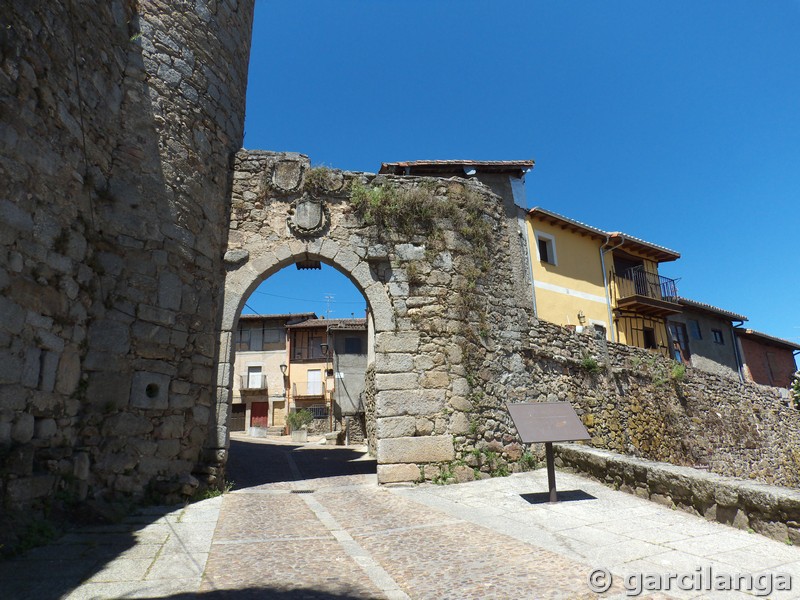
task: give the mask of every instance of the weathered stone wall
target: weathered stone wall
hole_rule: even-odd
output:
[[[546,322],[539,322],[531,334],[531,347],[524,368],[528,374],[525,398],[529,401],[570,400],[592,436],[591,446],[677,465],[700,467],[722,475],[748,478],[779,485],[794,487],[800,484],[800,411],[791,407],[781,390],[745,383],[690,368],[682,376],[673,361],[633,347],[610,343],[591,333],[579,334]],[[475,432],[476,439],[500,452],[517,451],[509,442],[514,431],[504,408],[498,405],[487,405],[480,410],[480,423]]]
[[[419,480],[422,465],[435,465],[425,475],[434,474],[436,464],[465,454],[474,397],[520,398],[525,385],[524,364],[520,354],[530,328],[531,304],[518,298],[515,271],[520,267],[510,258],[509,249],[519,245],[515,219],[506,219],[502,200],[479,182],[359,174],[311,168],[303,155],[241,151],[237,156],[233,195],[224,316],[222,322],[221,357],[231,357],[230,337],[244,302],[259,283],[278,270],[301,260],[318,260],[342,270],[364,294],[375,321],[374,392],[374,420],[375,444],[380,482]],[[218,375],[218,450],[225,449],[230,368],[223,358]],[[300,226],[311,210],[322,215],[322,226],[307,230]],[[368,435],[371,439],[373,423],[367,423]]]
[[[246,76],[253,0],[206,1],[110,0],[106,2],[13,0],[4,4],[0,43],[0,280],[0,496],[6,511],[35,508],[56,498],[98,500],[123,495],[140,495],[155,481],[184,479],[197,467],[208,430],[215,359],[217,303],[223,281],[222,255],[227,233],[231,157],[242,141]]]
[[[555,444],[556,466],[584,473],[615,488],[672,508],[677,508],[705,518],[742,529],[750,529],[779,541],[800,545],[800,491],[709,473],[699,470],[625,456],[576,444]]]
[[[374,363],[367,368],[365,375],[364,403],[365,405],[364,422],[365,438],[370,455],[375,456],[377,451],[377,437],[375,415],[376,400],[375,377]]]

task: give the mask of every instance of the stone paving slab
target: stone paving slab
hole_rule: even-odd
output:
[[[580,490],[586,499],[549,504],[532,504],[525,499],[547,489],[546,471],[541,470],[510,477],[479,481],[453,486],[425,486],[393,490],[395,494],[406,497],[452,517],[458,517],[503,533],[521,542],[557,553],[586,565],[586,575],[594,568],[609,568],[617,581],[624,581],[625,576],[641,573],[666,574],[673,572],[690,574],[708,566],[712,574],[733,575],[740,573],[753,576],[783,573],[792,576],[792,591],[774,591],[768,597],[778,599],[800,598],[800,549],[757,535],[715,523],[626,494],[614,491],[596,482],[566,473],[557,473],[558,487],[562,490]],[[673,587],[668,594],[678,598],[752,598],[760,595],[757,588],[750,593],[731,591],[682,591]],[[499,506],[504,510],[501,516],[496,513]]]
[[[389,600],[551,598],[627,598],[626,587],[639,574],[691,573],[707,567],[715,574],[789,574],[793,579],[793,591],[768,594],[774,600],[800,599],[800,549],[664,507],[580,477],[558,472],[559,489],[582,492],[556,505],[535,502],[548,487],[544,471],[449,486],[377,487],[376,477],[356,470],[348,475],[262,483],[214,499],[175,509],[148,509],[115,526],[77,531],[46,547],[0,565],[1,599],[174,598],[272,598],[280,600],[335,598],[342,600],[385,598]],[[754,598],[756,593],[682,590],[673,586],[668,590],[643,592],[638,598]],[[321,468],[312,462],[323,455],[288,446],[279,457],[284,469],[296,475]],[[589,576],[595,569],[607,569],[615,584],[600,597],[589,589]]]
[[[52,544],[32,551],[23,557],[0,563],[0,597],[16,600],[66,599],[73,600],[116,598],[157,598],[199,589],[223,497],[218,497],[193,504],[177,507],[149,507],[117,524],[91,527],[71,532]]]

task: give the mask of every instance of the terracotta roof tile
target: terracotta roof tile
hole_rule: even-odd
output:
[[[692,300],[682,297],[678,297],[678,303],[684,306],[719,315],[727,318],[731,320],[742,321],[747,321],[748,317],[716,307],[712,305]]]

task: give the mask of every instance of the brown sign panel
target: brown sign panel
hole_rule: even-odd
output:
[[[568,441],[587,440],[592,439],[569,402],[555,402],[551,403],[535,402],[533,403],[507,403],[507,407],[518,432],[523,443],[564,442]]]

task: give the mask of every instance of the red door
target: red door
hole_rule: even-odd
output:
[[[268,414],[269,402],[253,402],[251,405],[251,416],[250,427],[268,427]]]

